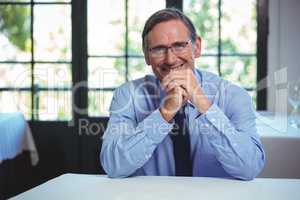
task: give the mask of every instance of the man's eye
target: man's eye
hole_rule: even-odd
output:
[[[155,47],[157,48],[153,48],[152,51],[157,52],[164,52],[165,48],[163,47]]]
[[[185,43],[176,43],[172,46],[175,48],[184,48],[185,47]]]

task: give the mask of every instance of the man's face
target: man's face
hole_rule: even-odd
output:
[[[192,44],[190,40],[190,34],[187,28],[181,21],[177,20],[171,20],[169,21],[163,22],[156,25],[154,27],[148,34],[146,39],[147,41],[147,48],[144,53],[145,55],[145,59],[147,64],[152,66],[152,70],[158,79],[161,80],[171,71],[180,69],[189,68],[194,69],[194,60],[200,56],[201,50],[201,41],[200,37],[197,37],[195,44]],[[174,52],[169,48],[164,54],[160,55],[154,54],[156,53],[148,49],[155,49],[163,47],[177,46],[184,43],[187,44],[184,49],[179,52]]]

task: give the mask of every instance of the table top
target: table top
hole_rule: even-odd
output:
[[[151,199],[159,200],[161,199],[166,200],[170,199],[174,200],[197,199],[207,199],[212,200],[216,199],[231,200],[238,199],[249,200],[258,199],[267,200],[280,200],[284,199],[295,200],[300,200],[300,179],[278,179],[258,178],[251,181],[242,181],[218,178],[196,177],[177,177],[155,176],[142,176],[119,179],[111,179],[104,175],[65,174],[49,181],[17,196],[11,199],[27,199],[34,200],[61,199],[63,200],[70,199],[74,200],[79,199],[84,199],[88,200],[95,199],[124,200],[153,200]]]

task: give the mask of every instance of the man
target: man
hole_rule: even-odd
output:
[[[115,90],[110,109],[110,117],[107,129],[104,136],[100,158],[104,169],[110,177],[125,177],[138,175],[193,176],[226,177],[247,180],[255,178],[263,168],[265,160],[263,148],[258,136],[255,121],[255,112],[252,105],[251,99],[245,90],[224,80],[214,74],[195,69],[195,59],[201,56],[201,38],[197,36],[192,22],[182,13],[175,9],[164,9],[155,13],[147,20],[142,34],[144,55],[146,63],[151,66],[155,76],[148,75],[143,78],[126,83]]]

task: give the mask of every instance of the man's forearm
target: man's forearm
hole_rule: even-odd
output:
[[[101,152],[101,160],[103,167],[107,174],[111,177],[125,177],[129,176],[133,173],[139,168],[143,166],[149,159],[156,148],[167,135],[171,130],[173,125],[166,122],[160,114],[159,110],[156,110],[148,116],[135,127],[129,123],[121,124],[123,120],[119,119],[112,119],[113,123],[109,123],[107,130],[106,130]],[[121,121],[117,123],[116,121]]]
[[[213,104],[207,112],[197,120],[203,120],[200,124],[204,123],[210,125],[205,129],[199,126],[199,130],[202,129],[201,134],[208,138],[208,140],[214,149],[216,157],[223,167],[226,172],[236,178],[246,180],[250,180],[254,178],[261,170],[264,164],[264,154],[262,146],[256,133],[255,124],[254,119],[255,121],[255,116],[250,116],[244,119],[238,119],[245,124],[249,124],[248,128],[244,130],[237,130],[230,121],[227,117],[217,106]]]

